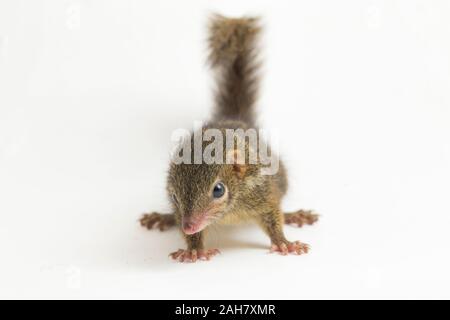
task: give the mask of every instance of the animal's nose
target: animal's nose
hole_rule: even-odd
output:
[[[191,220],[192,219],[187,218],[183,218],[182,222],[182,226],[184,230],[188,230],[192,228],[194,224]]]

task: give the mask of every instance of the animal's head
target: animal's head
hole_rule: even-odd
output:
[[[187,234],[193,234],[202,230],[210,224],[221,219],[232,212],[237,199],[242,193],[244,188],[247,188],[252,176],[257,175],[257,168],[253,165],[242,163],[231,163],[227,162],[227,155],[235,158],[238,152],[234,146],[230,149],[223,147],[220,157],[223,159],[223,164],[211,163],[202,158],[199,164],[192,163],[194,159],[194,143],[192,137],[183,146],[190,146],[187,152],[192,156],[189,163],[171,163],[168,176],[167,189],[172,204],[179,217],[183,231]],[[203,142],[201,150],[202,154],[210,144]],[[186,152],[186,150],[177,150],[177,152]],[[218,147],[216,154],[220,152]]]

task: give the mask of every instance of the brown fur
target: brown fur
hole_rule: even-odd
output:
[[[284,237],[283,226],[286,217],[287,223],[300,225],[314,223],[318,218],[310,213],[301,211],[284,215],[281,209],[281,200],[287,189],[287,178],[285,169],[281,162],[278,172],[274,175],[261,175],[262,164],[207,164],[203,162],[199,164],[177,164],[171,163],[167,180],[167,189],[174,212],[169,219],[157,214],[143,216],[141,225],[151,228],[157,225],[162,229],[175,223],[180,227],[183,220],[195,219],[205,212],[213,211],[212,223],[232,223],[244,220],[252,220],[258,223],[270,238],[273,250],[283,254],[292,253],[307,253],[308,247],[298,242],[290,242]],[[216,110],[212,121],[202,129],[214,128],[225,132],[226,128],[239,129],[255,128],[254,105],[256,100],[257,84],[256,40],[260,31],[258,19],[253,18],[231,19],[216,15],[211,19],[209,40],[211,65],[217,72]],[[195,261],[199,252],[204,252],[204,235],[208,228],[191,235],[184,234],[188,250],[179,250],[171,256],[177,259]],[[218,179],[227,187],[227,194],[219,201],[212,201],[211,190]],[[246,158],[249,151],[248,141],[245,141]],[[225,148],[223,153],[236,152]],[[185,143],[194,144],[193,137]]]
[[[210,33],[209,42],[210,51],[209,60],[211,65],[216,72],[217,85],[215,98],[216,104],[215,120],[226,119],[241,120],[253,126],[255,121],[254,106],[257,98],[258,82],[258,63],[256,58],[258,51],[256,44],[260,31],[259,20],[254,18],[231,19],[218,15],[212,17],[209,29]]]

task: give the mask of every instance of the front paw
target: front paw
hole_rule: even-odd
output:
[[[298,210],[297,212],[291,213],[285,215],[285,223],[291,225],[296,225],[297,227],[301,227],[304,225],[312,225],[319,220],[319,215],[314,213],[310,210],[307,211],[303,210]]]
[[[283,255],[293,254],[300,255],[308,253],[309,249],[310,249],[309,245],[302,243],[298,241],[293,242],[285,241],[278,244],[272,244],[270,252],[273,253],[273,252],[277,252]]]
[[[150,229],[154,229],[158,228],[160,231],[164,231],[169,229],[170,228],[175,225],[175,221],[173,215],[169,214],[162,214],[154,212],[149,214],[145,214],[139,219],[141,226],[145,227],[150,230]]]
[[[193,250],[183,249],[179,249],[178,251],[174,252],[169,255],[171,258],[180,262],[195,262],[198,260],[209,260],[214,256],[220,253],[221,252],[217,249],[201,250],[191,249]]]

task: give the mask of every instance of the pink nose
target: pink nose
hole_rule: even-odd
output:
[[[182,225],[183,230],[187,231],[192,229],[194,225],[194,224],[191,220],[187,218],[183,218]]]

